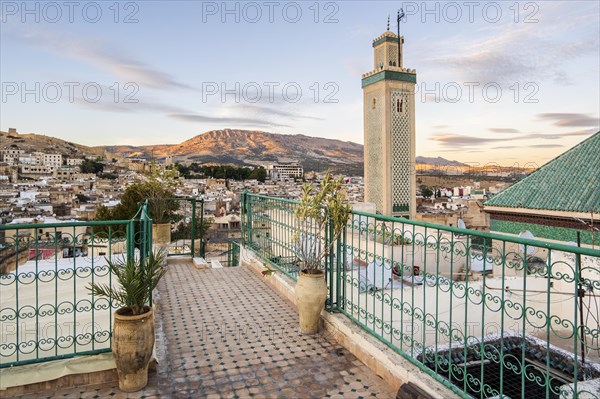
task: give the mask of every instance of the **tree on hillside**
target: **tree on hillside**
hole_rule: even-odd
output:
[[[93,160],[85,159],[80,166],[80,169],[81,173],[90,173],[97,174],[103,172],[104,166],[99,160]]]
[[[422,194],[424,198],[429,198],[434,194],[432,190],[428,187],[424,185],[421,185],[420,188],[421,194]]]
[[[264,167],[260,166],[261,167],[256,168],[250,173],[249,178],[250,179],[255,179],[261,182],[265,182],[267,175],[267,173]]]

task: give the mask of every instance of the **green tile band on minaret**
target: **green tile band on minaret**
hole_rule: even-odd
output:
[[[373,75],[366,77],[362,79],[362,89],[370,85],[378,82],[382,80],[394,80],[407,82],[411,83],[416,84],[416,74],[394,71],[383,70],[383,71],[376,73]]]

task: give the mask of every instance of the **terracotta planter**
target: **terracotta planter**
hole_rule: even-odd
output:
[[[169,244],[171,241],[171,227],[170,223],[164,223],[160,224],[152,224],[152,238],[153,244]]]
[[[115,358],[119,380],[119,389],[125,392],[134,392],[140,390],[146,386],[148,381],[148,366],[151,358],[155,340],[154,332],[153,313],[152,307],[143,315],[131,316],[125,315],[128,309],[125,307],[116,311],[114,315],[114,324],[112,342],[112,348]]]
[[[300,276],[295,287],[295,292],[299,316],[300,330],[302,334],[310,335],[319,332],[320,318],[321,313],[324,308],[327,295],[327,286],[324,277],[324,273],[320,270],[318,274],[311,274],[301,271]]]

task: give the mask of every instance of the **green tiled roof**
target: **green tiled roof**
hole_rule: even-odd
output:
[[[550,161],[525,178],[500,192],[484,203],[488,206],[578,212],[600,212],[600,131],[569,150]]]

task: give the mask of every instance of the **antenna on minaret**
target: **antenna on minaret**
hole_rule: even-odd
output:
[[[390,15],[388,14],[387,29],[388,32],[390,29]]]
[[[398,35],[397,33],[398,39],[398,67],[401,67],[401,50],[400,52],[401,46],[400,25],[401,20],[405,15],[405,14],[402,7],[398,10],[397,19],[397,29]]]

